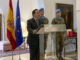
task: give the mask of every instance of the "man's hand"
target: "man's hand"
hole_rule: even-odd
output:
[[[36,34],[38,31],[39,30],[33,30],[33,34]]]

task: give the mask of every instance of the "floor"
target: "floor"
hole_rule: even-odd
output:
[[[21,59],[22,60],[30,60],[29,57],[29,53],[25,54],[20,55]],[[12,60],[12,56],[7,56],[9,57],[4,57],[0,58],[0,60]],[[13,60],[19,60],[19,55],[15,55],[14,57],[13,55]]]
[[[65,60],[77,60],[77,53],[73,54],[73,52],[71,55],[71,53],[67,55],[66,54]],[[13,56],[13,59],[12,58],[12,56],[2,57],[0,57],[0,60],[14,60],[19,60],[19,55],[17,55]],[[30,58],[29,53],[24,53],[26,54],[21,54],[20,56],[21,60],[31,60],[29,58],[29,56]],[[46,56],[45,59],[48,60],[56,60],[55,56]],[[0,45],[0,50],[3,50],[3,43],[1,41],[0,43],[1,47]]]
[[[65,60],[77,60],[76,54],[72,55],[67,55],[65,58]],[[27,54],[21,54],[20,56],[21,60],[30,60],[29,57],[29,53],[25,53]],[[0,60],[12,60],[12,56],[8,56],[6,57],[1,57]],[[48,60],[56,60],[55,56],[46,56],[45,59]],[[19,60],[19,55],[15,55],[14,57],[13,55],[13,60]]]

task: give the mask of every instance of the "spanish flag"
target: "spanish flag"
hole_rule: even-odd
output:
[[[14,20],[13,13],[12,0],[9,0],[9,6],[7,19],[7,37],[11,44],[12,48],[13,51],[16,47],[16,43],[15,30]]]

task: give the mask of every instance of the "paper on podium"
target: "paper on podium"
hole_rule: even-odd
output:
[[[45,26],[41,28],[37,33],[38,34],[46,34],[54,32],[62,32],[66,31],[66,25],[64,24],[56,24],[52,25],[43,25]]]

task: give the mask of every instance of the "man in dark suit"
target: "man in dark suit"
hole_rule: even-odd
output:
[[[28,36],[28,40],[27,41],[29,45],[30,53],[30,60],[39,60],[39,54],[40,56],[39,51],[39,34],[35,34],[38,32],[38,28],[41,26],[42,22],[40,19],[39,13],[38,9],[36,9],[32,11],[33,18],[29,19],[27,22]]]

